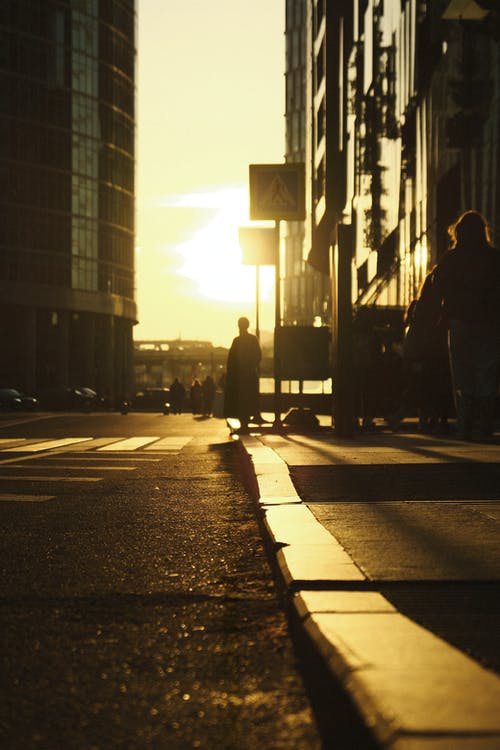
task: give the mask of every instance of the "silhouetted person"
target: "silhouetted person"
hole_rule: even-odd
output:
[[[251,417],[259,414],[259,366],[261,358],[261,350],[257,337],[248,332],[249,322],[248,318],[242,316],[238,321],[239,334],[233,341],[228,354],[224,397],[224,416],[228,418],[233,417],[239,419],[241,431],[246,431]]]
[[[214,402],[216,390],[216,386],[215,382],[211,376],[207,375],[202,384],[202,412],[204,416],[211,416],[213,412]]]
[[[453,402],[448,347],[448,329],[446,317],[442,306],[442,302],[433,285],[432,275],[428,275],[420,292],[415,313],[415,327],[422,366],[421,379],[421,406],[427,422],[426,428],[432,432],[445,432],[449,430],[448,420],[453,411]]]
[[[203,395],[202,388],[201,384],[197,378],[195,378],[192,383],[190,390],[190,400],[191,410],[194,415],[202,413],[202,401]]]
[[[451,409],[451,390],[448,355],[448,334],[441,299],[436,295],[430,274],[425,280],[417,299],[411,302],[405,316],[405,334],[403,344],[403,362],[404,384],[401,406],[388,420],[391,427],[396,430],[401,420],[414,413],[418,416],[419,430],[435,432],[439,430],[446,431],[448,427],[448,419]]]
[[[370,430],[374,428],[374,419],[376,415],[380,394],[380,379],[382,356],[382,343],[374,329],[369,310],[361,307],[356,313],[352,323],[353,343],[353,382],[356,418],[360,417],[362,430]]]
[[[186,393],[184,386],[177,377],[176,377],[171,385],[169,390],[169,394],[172,412],[175,414],[181,414],[185,400]]]
[[[467,211],[448,229],[452,242],[451,249],[443,256],[431,273],[436,295],[441,299],[449,331],[449,352],[459,437],[470,439],[477,409],[479,416],[481,433],[486,437],[493,434],[500,359],[500,252],[492,246],[487,222],[478,211]]]
[[[391,429],[397,430],[404,419],[417,413],[419,421],[419,429],[423,429],[425,425],[425,412],[423,405],[422,375],[423,371],[423,353],[419,340],[415,319],[418,302],[416,298],[410,304],[405,312],[404,325],[404,336],[402,346],[402,384],[401,401],[397,410],[387,420]]]

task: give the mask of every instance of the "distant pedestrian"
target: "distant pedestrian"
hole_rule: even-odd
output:
[[[240,423],[240,430],[243,432],[247,431],[250,419],[260,414],[259,403],[259,368],[261,357],[261,349],[257,337],[249,332],[249,320],[245,316],[238,319],[239,336],[235,337],[228,353],[224,399],[224,417],[229,418],[237,418]]]
[[[191,384],[190,391],[190,402],[191,410],[194,415],[201,414],[202,412],[202,400],[203,396],[202,387],[200,382],[196,377]]]
[[[466,212],[448,229],[451,239],[451,248],[441,259],[431,273],[432,283],[443,307],[449,331],[449,354],[459,437],[470,440],[475,417],[479,416],[479,424],[482,436],[487,437],[493,434],[495,426],[495,411],[498,393],[500,354],[500,252],[492,246],[487,222],[479,212],[472,210]]]
[[[180,382],[178,377],[176,377],[170,387],[169,392],[170,401],[172,413],[176,414],[180,414],[182,412],[185,400],[186,394],[184,385]]]
[[[204,416],[211,416],[213,413],[214,404],[216,389],[216,385],[214,379],[209,375],[207,375],[202,384],[202,412]]]

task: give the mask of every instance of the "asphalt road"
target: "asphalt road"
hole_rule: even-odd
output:
[[[119,414],[9,416],[0,418],[0,590],[2,698],[0,708],[0,746],[8,750],[79,750],[223,748],[298,748],[307,750],[322,747],[311,707],[302,683],[285,616],[277,598],[251,500],[238,476],[238,453],[221,420],[198,420],[189,415]],[[87,438],[70,445],[32,447],[36,442],[72,438]],[[120,442],[140,436],[150,439],[141,445]]]

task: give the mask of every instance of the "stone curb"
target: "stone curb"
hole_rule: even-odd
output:
[[[294,610],[301,625],[330,672],[348,693],[364,722],[380,746],[389,750],[500,750],[500,678],[454,647],[400,613],[379,592],[362,589],[367,578],[335,538],[326,530],[296,493],[286,463],[271,449],[254,436],[240,436],[240,442],[252,466],[264,528],[276,556],[276,565],[285,586],[292,596]]]

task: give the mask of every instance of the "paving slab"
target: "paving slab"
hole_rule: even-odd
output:
[[[274,497],[279,496],[288,496],[288,497],[296,495],[295,488],[291,479],[287,472],[269,472],[258,474],[256,476],[260,496]]]
[[[288,546],[279,550],[277,556],[277,562],[286,586],[297,588],[304,588],[326,583],[330,586],[347,582],[358,583],[365,580],[364,575],[339,544],[333,540],[328,544],[304,544]]]
[[[239,439],[244,450],[250,459],[253,474],[257,483],[257,499],[261,505],[274,504],[278,505],[301,502],[289,473],[288,465],[278,455],[275,451],[265,445],[256,437],[252,435],[242,435]]]
[[[482,500],[491,501],[500,498],[500,461],[496,463],[415,463],[369,464],[315,465],[301,466],[297,464],[290,465],[290,473],[300,495],[305,502],[334,502],[411,501],[436,500],[443,501]]]
[[[390,613],[396,611],[395,607],[384,597],[379,592],[361,591],[307,591],[303,590],[296,593],[293,602],[298,615],[303,618],[319,613]]]
[[[267,463],[274,464],[281,464],[285,463],[281,457],[271,448],[266,446],[256,437],[249,435],[247,436],[241,436],[240,441],[249,456],[251,457],[255,464],[263,464]]]
[[[310,544],[328,544],[332,540],[332,536],[303,503],[296,503],[266,508],[264,519],[267,530],[272,540],[275,545]]]
[[[305,628],[335,675],[341,679],[368,725],[372,727],[379,741],[387,742],[397,735],[458,735],[487,734],[500,736],[500,678],[436,636],[398,613],[356,614],[318,613],[305,620]]]
[[[497,519],[500,503],[486,505],[483,513],[483,503],[418,501],[406,502],[384,502],[311,504],[310,508],[319,521],[333,534],[357,562],[371,580],[383,581],[398,580],[422,581],[427,580],[440,581],[500,580],[500,530]]]
[[[260,436],[263,444],[275,450],[278,455],[290,465],[304,466],[339,465],[376,465],[436,463],[498,463],[500,459],[500,444],[468,443],[431,436],[407,435],[392,435],[388,433],[361,436],[355,439],[339,439],[332,433],[324,432],[316,436],[291,434],[286,436],[267,434]]]

